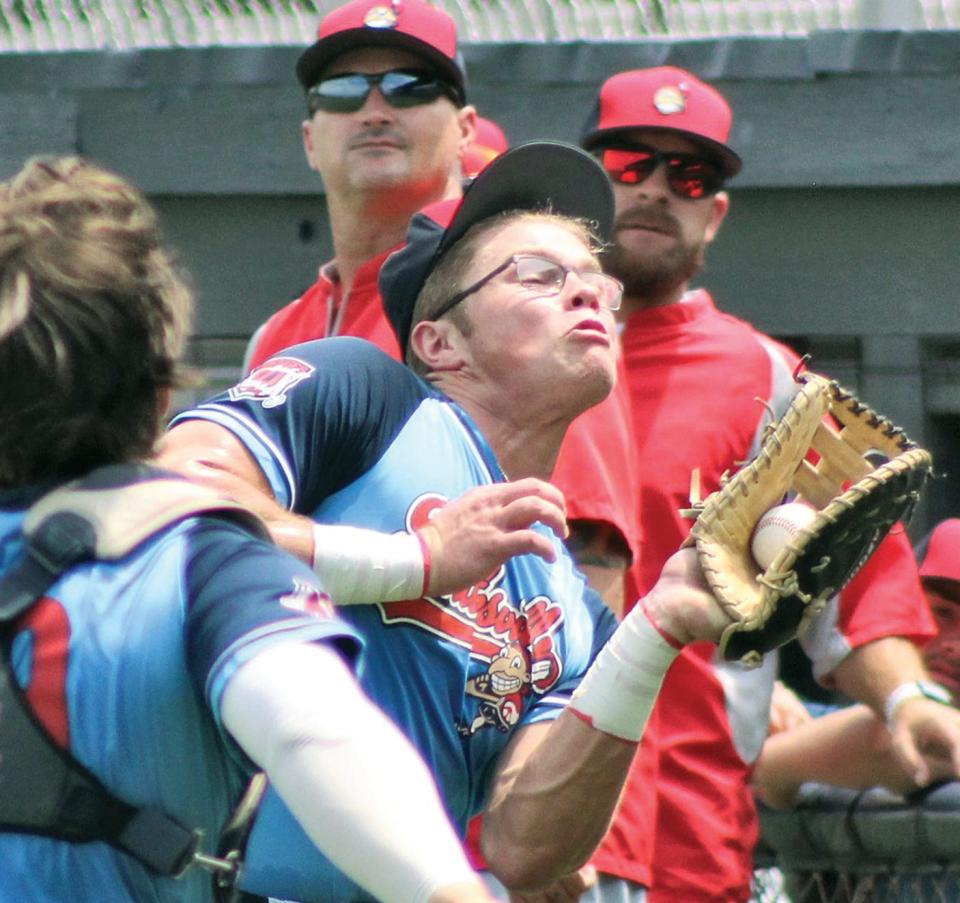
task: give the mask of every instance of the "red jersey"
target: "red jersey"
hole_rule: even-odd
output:
[[[617,386],[604,401],[581,414],[568,428],[551,481],[565,493],[568,519],[606,522],[617,528],[631,550],[634,562],[638,562],[642,543],[636,505],[637,479],[634,458],[627,452],[634,440],[630,410],[630,401],[626,386],[626,373],[621,355],[618,361]]]
[[[334,261],[321,267],[318,280],[298,299],[286,305],[270,317],[255,336],[254,345],[248,354],[247,370],[251,370],[281,350],[300,343],[334,335],[347,335],[368,339],[397,360],[401,357],[396,337],[383,311],[379,293],[378,278],[381,265],[391,251],[387,251],[365,263],[358,269],[349,295],[344,299]]]
[[[749,773],[766,736],[777,656],[768,654],[764,666],[753,670],[717,661],[713,645],[695,644],[686,648],[668,673],[639,757],[658,757],[646,770],[656,774],[656,798],[641,780],[631,778],[612,829],[592,861],[600,871],[650,884],[650,903],[682,901],[736,901],[748,899],[758,824],[749,782]],[[700,467],[702,496],[718,488],[721,476],[757,454],[769,415],[762,398],[779,417],[794,394],[795,354],[743,321],[718,311],[707,293],[699,290],[676,304],[638,312],[630,318],[622,336],[641,488],[639,517],[643,538],[640,566],[641,591],[653,586],[665,561],[677,548],[691,527],[677,512],[689,506],[691,471]],[[935,628],[919,587],[914,560],[903,535],[890,537],[855,581],[832,603],[804,643],[819,675],[831,670],[853,647],[889,635],[926,638]],[[652,875],[652,884],[637,876]]]

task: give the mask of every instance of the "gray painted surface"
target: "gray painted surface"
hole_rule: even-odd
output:
[[[630,43],[479,44],[465,47],[473,102],[501,124],[514,142],[542,137],[576,141],[598,84],[619,69],[670,63],[691,69],[719,85],[734,106],[736,121],[731,142],[745,158],[745,170],[732,184],[733,210],[710,254],[704,279],[722,306],[814,353],[814,364],[839,376],[941,453],[941,470],[960,455],[960,116],[960,32],[870,32],[778,39],[758,38]],[[8,177],[29,154],[82,152],[130,177],[156,201],[168,236],[193,274],[199,295],[195,356],[220,382],[233,376],[244,339],[266,316],[308,284],[331,251],[321,183],[303,161],[299,129],[304,104],[291,74],[299,47],[264,47],[0,56],[0,178]],[[923,518],[960,514],[960,478],[952,474],[936,491]]]

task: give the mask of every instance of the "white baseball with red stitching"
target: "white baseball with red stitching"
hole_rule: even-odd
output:
[[[752,535],[751,548],[754,559],[761,569],[766,570],[788,543],[799,535],[802,529],[810,525],[816,516],[816,511],[808,505],[797,502],[793,502],[780,505],[770,509],[759,520]]]

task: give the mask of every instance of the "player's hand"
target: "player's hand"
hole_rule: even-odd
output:
[[[937,780],[960,777],[960,710],[933,700],[918,697],[906,700],[897,707],[890,728],[893,735],[894,748],[914,781],[921,787]]]
[[[536,554],[550,563],[556,558],[554,547],[548,537],[530,528],[538,521],[563,539],[567,533],[564,497],[560,491],[545,481],[528,478],[512,482],[477,487],[434,511],[428,523],[419,531],[430,548],[431,568],[428,592],[432,595],[444,595],[467,587],[489,576],[509,558],[523,554]]]
[[[642,601],[648,616],[657,628],[681,644],[704,640],[717,643],[723,631],[731,622],[710,591],[701,571],[696,550],[690,546],[675,553],[667,560],[655,585]]]
[[[775,681],[771,700],[769,734],[773,735],[796,728],[812,720],[812,716],[796,694],[781,681]]]
[[[587,864],[577,871],[562,878],[544,890],[530,893],[509,893],[509,903],[576,903],[584,892],[594,887],[597,881],[596,869],[592,865]]]

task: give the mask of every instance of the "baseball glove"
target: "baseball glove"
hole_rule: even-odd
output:
[[[759,454],[693,510],[697,518],[687,542],[695,544],[706,580],[731,622],[722,635],[719,647],[724,659],[757,665],[764,653],[796,637],[831,598],[849,582],[896,522],[909,517],[932,466],[931,456],[908,439],[904,432],[829,379],[807,371],[796,377],[800,387],[784,417],[768,430]],[[785,545],[767,569],[762,571],[751,554],[751,536],[756,523],[766,511],[791,496],[816,510],[815,518]]]

